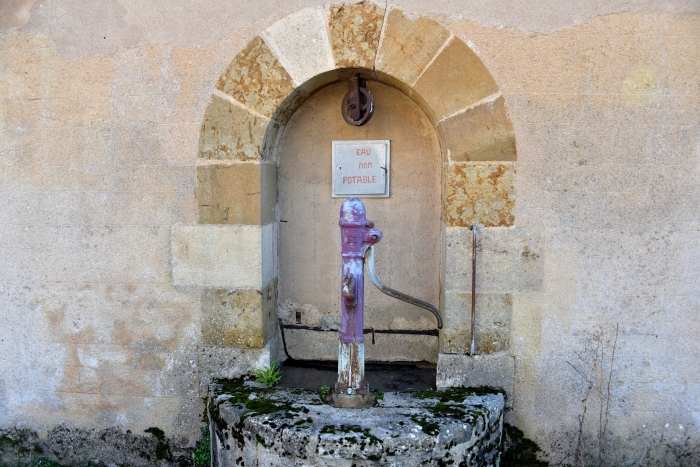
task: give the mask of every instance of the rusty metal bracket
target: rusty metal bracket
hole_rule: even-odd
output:
[[[349,125],[356,126],[361,126],[367,123],[372,117],[374,110],[374,99],[370,91],[366,89],[364,80],[358,75],[348,81],[348,90],[343,99],[341,106],[341,113],[344,119]]]

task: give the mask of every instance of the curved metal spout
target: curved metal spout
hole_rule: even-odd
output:
[[[433,305],[397,291],[385,286],[379,279],[376,274],[374,259],[374,246],[372,245],[365,251],[365,256],[367,260],[367,269],[369,277],[373,284],[383,293],[397,299],[411,304],[430,311],[434,314],[438,322],[438,329],[442,329],[443,323],[441,315],[438,309]]]

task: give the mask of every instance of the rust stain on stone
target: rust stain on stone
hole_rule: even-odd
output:
[[[463,330],[447,329],[442,332],[441,341],[441,352],[449,354],[468,354],[470,347],[470,333],[469,329]]]
[[[515,201],[514,184],[514,168],[512,164],[506,163],[487,163],[477,164],[453,163],[448,166],[445,211],[445,219],[448,226],[455,227],[467,227],[478,224],[488,227],[503,226],[511,226],[514,222],[513,210]]]
[[[268,117],[272,116],[277,108],[294,88],[292,79],[265,43],[262,38],[257,36],[233,59],[228,69],[220,78],[216,88],[230,95],[240,102]]]
[[[330,40],[337,67],[350,67],[373,68],[384,16],[384,10],[371,2],[361,2],[363,3],[334,5],[330,7],[329,21]]]

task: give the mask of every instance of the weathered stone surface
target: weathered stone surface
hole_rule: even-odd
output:
[[[181,286],[224,287],[236,289],[247,288],[260,290],[263,285],[262,245],[263,227],[239,225],[231,226],[220,226],[198,225],[196,226],[174,226],[172,230],[172,241],[171,248],[173,284]]]
[[[435,391],[435,397],[418,398],[409,393],[386,393],[375,407],[364,409],[337,409],[322,403],[317,393],[306,390],[281,388],[270,390],[252,383],[223,382],[211,385],[216,407],[211,425],[213,454],[213,465],[224,467],[237,465],[282,466],[303,464],[312,466],[389,465],[409,466],[455,464],[471,462],[475,465],[489,467],[499,465],[504,403],[503,394],[477,396],[467,389],[448,392]],[[276,404],[279,410],[257,414],[245,404],[261,407]],[[444,399],[443,404],[451,410],[435,410],[439,397]],[[224,385],[226,393],[220,395],[220,384]]]
[[[469,356],[465,355],[454,355],[441,353],[438,358],[437,381],[437,388],[462,387],[479,387],[484,386],[502,389],[506,392],[506,408],[513,407],[514,382],[515,374],[515,359],[505,353]]]
[[[3,444],[0,453],[0,464],[10,466],[36,463],[66,465],[83,465],[87,459],[98,459],[112,462],[116,465],[126,465],[142,467],[153,466],[153,459],[161,458],[162,465],[174,465],[191,462],[191,453],[186,438],[177,437],[171,433],[154,430],[125,430],[115,427],[99,429],[83,429],[61,425],[41,433],[23,428],[0,429],[0,438]],[[165,456],[169,458],[169,462],[164,460]]]
[[[440,48],[450,36],[450,31],[433,20],[421,16],[415,19],[408,18],[401,10],[393,9],[388,13],[380,48],[377,54],[376,69],[392,76],[410,86],[414,84],[421,73],[430,62]]]
[[[279,60],[291,77],[295,85],[298,86],[315,76],[334,68],[334,63],[330,45],[325,25],[326,22],[321,9],[306,9],[292,14],[276,22],[263,33],[267,42],[275,51]]]
[[[353,67],[373,69],[384,17],[384,9],[369,1],[350,4],[344,4],[330,6],[328,26],[331,44],[335,60],[336,67],[342,68]]]
[[[205,113],[201,129],[199,147],[199,157],[204,159],[251,160],[259,160],[261,156],[263,139],[269,121],[217,95],[212,95],[210,103]]]
[[[263,311],[263,294],[260,290],[248,289],[231,290],[227,289],[206,289],[202,294],[201,304],[202,310],[201,324],[202,340],[203,344],[227,347],[262,347],[266,340]]]
[[[447,169],[445,217],[448,226],[455,227],[468,227],[472,225],[495,226],[511,226],[514,222],[513,210],[515,201],[514,182],[515,171],[512,164],[484,163],[471,164],[467,163],[451,163]]]
[[[252,108],[265,116],[271,117],[279,105],[293,89],[293,83],[291,78],[261,37],[256,37],[234,58],[227,70],[219,79],[216,88],[230,95],[238,101]]]
[[[477,354],[489,354],[501,351],[508,350],[510,346],[513,297],[509,294],[499,294],[477,293],[475,311],[475,350]],[[447,291],[445,295],[444,316],[444,324],[441,340],[441,349],[443,353],[452,354],[470,354],[471,338],[471,293],[453,292]]]
[[[245,163],[207,165],[197,167],[197,178],[198,182],[196,196],[199,209],[198,220],[200,224],[227,224],[264,225],[270,223],[274,218],[274,200],[271,196],[272,187],[268,184],[261,194],[261,175],[269,181],[270,171],[275,170],[266,163],[258,163],[249,162]]]
[[[493,101],[484,103],[480,105],[441,121],[438,126],[442,130],[449,155],[450,161],[514,161],[517,157],[514,130],[506,111],[504,98],[501,96]]]
[[[270,366],[273,362],[282,360],[285,356],[278,350],[283,346],[274,335],[261,347],[257,348],[231,347],[216,345],[198,345],[198,367],[200,371],[200,384],[206,388],[213,378],[238,378],[244,375],[251,374],[254,370]]]
[[[538,292],[544,289],[546,257],[545,237],[539,229],[504,228],[482,228],[477,230],[477,294],[486,293],[509,294],[523,292]],[[447,250],[446,254],[444,286],[446,291],[471,292],[472,230],[467,228],[447,228],[446,239]]]
[[[440,120],[453,114],[497,92],[498,86],[489,72],[476,54],[464,42],[454,37],[423,73],[413,87],[425,100],[432,110],[436,119]]]

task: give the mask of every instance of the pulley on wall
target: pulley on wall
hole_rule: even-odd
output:
[[[359,75],[348,80],[348,91],[344,97],[341,106],[341,112],[344,119],[349,125],[356,126],[361,126],[367,123],[372,117],[374,110],[374,99],[371,93],[365,86],[365,80],[361,79]]]

